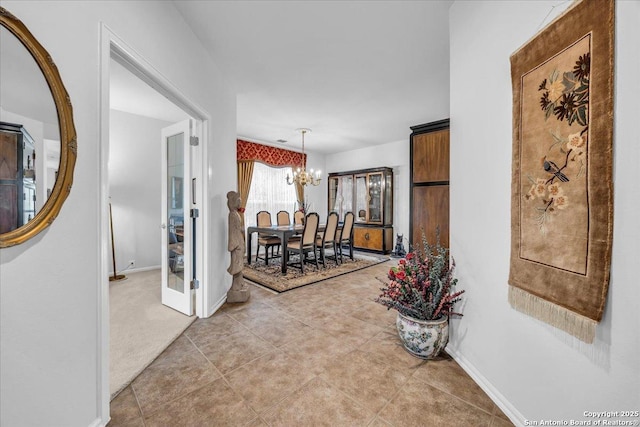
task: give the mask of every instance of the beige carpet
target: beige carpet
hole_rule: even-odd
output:
[[[161,304],[161,273],[159,269],[149,271],[130,273],[125,280],[110,283],[110,392],[112,400],[123,389],[195,320],[195,316],[188,317]]]
[[[314,264],[305,264],[305,270],[302,274],[299,268],[288,267],[286,275],[281,273],[280,258],[276,259],[267,266],[260,260],[249,265],[245,264],[243,271],[244,278],[278,292],[283,292],[303,286],[315,283],[375,265],[389,260],[389,256],[355,253],[352,261],[348,256],[343,258],[343,262],[336,266],[334,260],[327,260],[325,268],[320,262],[320,268],[317,270]]]

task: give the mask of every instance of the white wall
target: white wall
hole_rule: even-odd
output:
[[[117,271],[127,268],[130,260],[135,260],[134,270],[161,266],[161,235],[159,226],[161,222],[161,130],[173,123],[115,110],[110,110],[110,123],[109,193],[112,208]]]
[[[326,155],[327,173],[347,171],[379,167],[393,167],[394,178],[393,201],[394,210],[393,215],[394,243],[395,245],[395,234],[403,234],[405,239],[409,239],[409,216],[410,180],[409,176],[410,168],[410,145],[409,141],[410,129],[407,133],[407,139],[371,147]],[[326,196],[326,182],[325,185],[325,207],[327,203]],[[408,240],[405,240],[405,249],[408,249]]]
[[[467,290],[463,318],[453,323],[453,338],[449,348],[501,403],[514,422],[583,419],[583,411],[610,410],[635,410],[639,408],[640,351],[638,303],[640,295],[637,275],[640,229],[636,214],[640,205],[639,146],[636,129],[640,112],[638,107],[640,64],[640,2],[617,1],[616,14],[615,114],[614,143],[614,232],[610,287],[604,317],[597,329],[595,343],[587,345],[541,322],[511,309],[507,301],[507,285],[510,251],[510,217],[512,98],[509,56],[534,35],[554,5],[550,20],[571,2],[556,1],[506,2],[479,2],[458,1],[450,8],[451,132],[451,250],[456,259],[460,288]]]
[[[314,152],[305,151],[307,155],[307,170],[313,169],[316,170],[320,170],[322,179],[320,184],[317,186],[307,186],[305,189],[305,197],[311,205],[311,210],[317,212],[320,218],[320,222],[326,222],[328,205],[327,198],[328,191],[327,186],[328,179],[327,178],[327,170],[326,155]]]
[[[100,194],[100,30],[103,22],[186,96],[210,115],[208,160],[209,208],[207,235],[210,239],[207,261],[210,273],[207,284],[213,288],[208,294],[209,303],[221,301],[231,283],[226,271],[228,256],[226,249],[226,192],[235,187],[235,97],[217,68],[170,2],[158,1],[95,1],[89,2],[47,1],[2,1],[1,5],[20,18],[48,51],[56,63],[71,99],[78,138],[78,156],[71,193],[53,225],[33,239],[21,245],[0,251],[0,425],[38,426],[43,425],[78,426],[106,423],[108,414],[100,412],[107,396],[101,394],[99,357],[101,350],[98,335],[100,328],[100,293],[105,278],[101,277],[99,200]]]

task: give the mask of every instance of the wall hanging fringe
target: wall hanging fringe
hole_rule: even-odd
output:
[[[515,309],[564,331],[587,343],[593,343],[595,336],[596,321],[580,315],[566,309],[513,286],[509,286],[509,293],[508,297],[510,305]]]

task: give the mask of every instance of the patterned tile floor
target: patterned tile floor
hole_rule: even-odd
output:
[[[512,425],[501,411],[461,368],[447,354],[434,361],[423,361],[408,354],[401,346],[395,330],[395,313],[373,302],[381,285],[374,277],[383,277],[394,262],[387,262],[367,269],[277,295],[257,287],[251,287],[251,300],[244,304],[227,304],[211,318],[198,320],[111,402],[111,426],[459,426],[499,427]]]

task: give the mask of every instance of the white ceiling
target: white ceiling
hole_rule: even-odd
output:
[[[322,153],[331,153],[408,139],[410,126],[449,117],[449,57],[448,12],[452,1],[211,1],[175,0],[174,4],[237,91],[237,137],[278,145],[277,139],[287,139],[286,148],[299,149],[302,141],[296,128],[310,128],[314,131],[305,137],[305,149]],[[150,105],[166,105],[166,99],[141,102],[147,90],[154,91],[145,84],[135,89],[142,82],[118,65],[112,71],[112,108],[151,116]],[[170,121],[179,112],[152,113]]]

